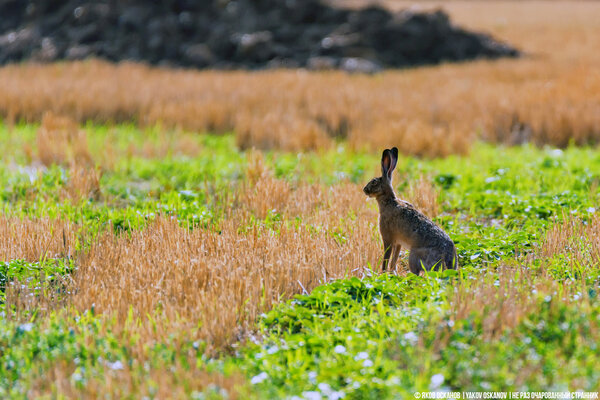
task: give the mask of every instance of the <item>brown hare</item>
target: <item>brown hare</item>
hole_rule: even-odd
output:
[[[458,268],[458,262],[455,245],[447,234],[411,204],[395,197],[392,184],[392,173],[396,166],[398,158],[398,151],[396,147],[383,151],[381,163],[382,171],[382,176],[373,179],[363,188],[364,194],[377,199],[380,213],[379,225],[384,247],[383,272],[388,268],[394,269],[402,245],[410,251],[409,260],[409,270],[418,276],[423,269],[427,270],[445,268]]]

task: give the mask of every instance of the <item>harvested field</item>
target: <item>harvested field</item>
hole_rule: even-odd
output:
[[[596,21],[600,4],[589,2],[489,2],[444,2],[459,23],[505,38],[530,53],[521,60],[486,61],[384,72],[376,75],[282,70],[263,72],[169,70],[132,64],[113,65],[95,60],[48,65],[22,64],[0,68],[0,233],[0,398],[344,399],[348,400],[413,398],[415,392],[541,392],[555,390],[596,394],[600,380],[600,238],[600,152],[595,144],[599,138],[600,55],[587,50],[600,45]],[[414,275],[407,270],[407,250],[403,248],[395,270],[381,273],[382,244],[378,226],[378,205],[361,191],[368,180],[381,174],[381,148],[396,145],[403,151],[392,178],[397,197],[410,202],[446,231],[456,245],[460,268]]]

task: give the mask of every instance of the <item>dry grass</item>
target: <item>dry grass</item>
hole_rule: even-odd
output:
[[[92,156],[89,149],[86,132],[80,128],[78,123],[69,117],[58,116],[51,113],[45,113],[42,118],[41,126],[38,130],[36,137],[36,159],[46,166],[50,166],[55,164],[62,165],[68,165],[89,166],[93,165]]]
[[[74,280],[72,304],[79,310],[89,309],[94,304],[96,311],[109,316],[117,316],[123,330],[129,312],[142,321],[140,329],[151,337],[166,337],[178,326],[177,332],[194,332],[195,338],[207,341],[211,350],[221,349],[241,338],[259,314],[271,308],[273,304],[294,294],[309,291],[320,283],[347,275],[359,275],[365,273],[364,267],[382,256],[379,241],[374,239],[376,214],[372,205],[367,204],[359,187],[355,185],[341,185],[330,188],[315,186],[292,188],[284,181],[273,178],[266,170],[256,175],[254,184],[240,189],[235,201],[237,205],[221,224],[218,231],[196,228],[191,230],[180,226],[176,220],[160,217],[145,229],[117,237],[111,232],[102,235],[82,257]],[[273,229],[250,223],[251,216],[263,217],[274,208],[286,216]],[[316,224],[317,229],[285,221],[299,215],[304,222]],[[357,217],[350,222],[348,216],[351,209]],[[152,314],[158,322],[154,325],[147,318]],[[342,239],[338,232],[345,232]]]
[[[198,353],[188,354],[184,352],[168,371],[152,366],[141,375],[136,370],[152,359],[151,344],[164,342],[185,343],[198,340],[207,342],[206,352],[213,354],[228,348],[252,330],[258,315],[272,308],[273,304],[294,294],[309,291],[322,282],[345,276],[369,274],[365,266],[381,258],[381,246],[376,229],[376,204],[366,202],[359,185],[341,184],[330,187],[314,184],[300,184],[296,187],[275,177],[265,165],[261,153],[252,153],[246,170],[247,184],[239,187],[231,194],[234,205],[216,230],[182,227],[174,218],[160,217],[144,229],[116,236],[110,229],[92,240],[91,248],[71,255],[77,237],[74,227],[60,221],[3,218],[0,222],[0,259],[9,260],[19,258],[36,261],[44,257],[73,257],[78,267],[67,283],[67,297],[58,299],[50,291],[31,297],[29,292],[7,291],[7,305],[23,310],[59,308],[81,312],[93,308],[104,322],[103,327],[118,337],[138,339],[127,349],[134,364],[118,371],[108,371],[106,376],[91,379],[84,387],[77,387],[71,380],[76,367],[70,360],[58,359],[53,362],[48,374],[34,378],[30,397],[52,393],[72,398],[96,398],[108,392],[113,397],[134,393],[144,395],[155,386],[159,398],[185,398],[185,393],[195,390],[202,391],[212,384],[226,389],[233,398],[244,380],[239,377],[207,373],[197,361]],[[269,227],[255,221],[272,211],[280,212],[283,220]],[[157,385],[150,385],[140,379],[151,379]],[[188,382],[187,387],[180,387],[180,382]],[[296,216],[304,222],[297,223]],[[20,318],[18,311],[13,317]]]
[[[586,275],[584,267],[596,265],[600,262],[600,216],[594,215],[590,221],[585,222],[571,216],[564,216],[563,222],[554,226],[546,233],[546,237],[542,245],[535,256],[543,261],[558,256],[563,256],[563,262],[571,269],[575,271],[582,276]]]
[[[439,194],[437,189],[433,184],[430,178],[421,176],[416,180],[411,180],[408,186],[400,196],[412,204],[423,213],[430,218],[434,218],[438,216],[440,212],[440,207],[438,202]]]
[[[71,165],[69,172],[69,181],[63,190],[62,197],[77,201],[83,199],[87,199],[100,200],[102,193],[101,194],[100,180],[102,176],[102,170],[97,167],[89,167],[87,168],[75,165]]]
[[[592,2],[457,2],[442,3],[458,24],[488,31],[522,48],[529,56],[518,60],[487,61],[388,72],[375,76],[353,76],[340,72],[311,73],[304,71],[232,72],[168,70],[129,64],[112,65],[96,61],[43,66],[30,64],[7,66],[0,69],[0,114],[10,121],[20,120],[37,121],[48,111],[70,116],[78,121],[136,121],[143,125],[159,125],[193,131],[236,132],[240,147],[279,148],[290,150],[319,148],[330,145],[338,137],[346,137],[353,146],[378,148],[395,144],[405,153],[426,156],[437,156],[467,152],[472,141],[477,138],[507,143],[533,142],[561,146],[597,142],[600,138],[600,56],[592,50],[600,47],[600,28],[595,17],[600,11],[600,4]],[[436,7],[436,2],[424,2],[421,7]],[[394,7],[407,6],[401,2],[389,2]]]
[[[90,378],[85,385],[73,385],[72,376],[76,369],[75,363],[65,360],[56,361],[51,369],[45,375],[35,378],[28,393],[29,398],[45,397],[52,393],[52,398],[80,399],[119,398],[131,398],[134,392],[138,398],[181,399],[189,398],[189,393],[195,391],[199,393],[208,389],[211,385],[226,390],[229,398],[234,400],[238,398],[238,391],[245,382],[243,377],[239,376],[227,377],[217,373],[210,373],[197,366],[195,357],[189,357],[189,364],[184,365],[179,361],[173,362],[168,369],[162,368],[152,368],[141,376],[127,368],[117,371],[109,371],[104,375]],[[93,338],[90,338],[90,344],[93,345]]]
[[[61,165],[69,168],[69,181],[61,192],[61,198],[77,201],[83,198],[91,198],[99,201],[101,195],[100,182],[102,171],[98,164],[107,164],[106,150],[111,148],[109,140],[102,145],[105,151],[93,156],[88,143],[86,130],[81,128],[77,122],[69,117],[59,116],[49,112],[43,115],[41,124],[36,133],[36,145],[34,150],[29,144],[25,144],[24,152],[31,162],[48,167],[55,165]],[[114,154],[111,159],[115,158]]]
[[[76,243],[80,235],[76,226],[66,221],[44,218],[40,219],[20,218],[0,216],[0,261],[23,260],[30,262],[42,262],[49,259],[72,257]],[[63,303],[63,299],[53,288],[58,285],[67,284],[68,277],[55,279],[52,283],[44,281],[43,271],[39,271],[41,284],[34,287],[27,282],[13,281],[0,289],[6,292],[6,304],[12,306],[8,309],[15,312],[9,316],[19,319],[22,311],[34,309],[42,310],[50,310]]]
[[[295,188],[284,180],[276,178],[266,167],[259,152],[249,156],[246,183],[233,191],[226,203],[233,205],[216,230],[182,227],[175,218],[159,217],[143,230],[117,236],[110,228],[92,240],[91,247],[75,254],[75,242],[84,238],[69,224],[60,220],[1,218],[0,223],[0,260],[22,259],[36,261],[46,258],[73,258],[79,268],[70,278],[67,299],[36,297],[29,297],[30,289],[19,286],[7,291],[7,302],[20,310],[36,308],[48,309],[54,300],[61,306],[69,304],[79,311],[89,310],[92,306],[107,319],[116,319],[115,329],[125,332],[135,329],[148,340],[168,337],[174,331],[208,342],[207,352],[221,350],[244,336],[251,328],[258,315],[272,308],[273,304],[298,293],[309,291],[321,283],[345,276],[368,274],[367,266],[381,258],[381,246],[376,229],[377,214],[375,204],[366,202],[360,186],[347,183],[329,187],[317,184],[299,184]],[[73,199],[94,190],[96,181],[86,176],[71,178],[81,180],[80,184],[70,183]],[[270,224],[257,223],[255,219],[264,220],[271,213],[278,213],[281,219]],[[127,321],[131,312],[137,322],[131,326]]]
[[[36,219],[0,216],[0,260],[7,260],[22,259],[32,263],[44,259],[66,257],[72,255],[77,238],[77,229],[71,222],[46,218]]]
[[[506,265],[499,267],[497,274],[484,274],[480,277],[481,283],[476,285],[466,282],[458,285],[452,304],[452,319],[456,321],[466,319],[472,314],[485,316],[482,323],[483,333],[486,339],[494,339],[501,335],[505,330],[513,328],[519,324],[523,318],[536,311],[539,306],[538,298],[533,293],[553,293],[560,285],[551,279],[534,279],[531,271],[527,267]]]
[[[484,273],[481,277],[481,284],[473,286],[469,281],[458,286],[452,305],[453,319],[462,320],[474,313],[485,316],[482,326],[486,337],[490,339],[498,337],[504,330],[514,328],[528,315],[535,312],[540,305],[536,294],[559,294],[561,303],[575,302],[573,294],[585,292],[586,267],[597,265],[600,261],[600,216],[593,216],[590,221],[585,222],[580,219],[564,215],[562,221],[549,229],[544,239],[533,254],[525,259],[501,266],[492,274]],[[582,278],[581,280],[564,280],[553,277],[549,269],[555,257],[560,257],[560,267],[574,272]]]

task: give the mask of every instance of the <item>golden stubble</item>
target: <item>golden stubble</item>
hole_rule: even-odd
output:
[[[576,269],[579,274],[585,277],[586,267],[591,264],[596,266],[600,261],[600,216],[594,214],[589,221],[584,221],[574,216],[565,214],[561,222],[553,225],[546,234],[542,246],[537,250],[536,257],[543,260],[552,258],[559,255],[564,256],[562,262],[567,264],[569,268]]]
[[[127,366],[120,370],[114,371],[109,369],[101,376],[92,376],[81,386],[73,384],[72,376],[76,371],[76,366],[71,360],[57,359],[43,376],[34,376],[27,394],[31,398],[50,396],[50,398],[84,399],[113,398],[130,398],[153,397],[163,399],[189,399],[191,391],[202,392],[211,387],[216,387],[226,391],[227,398],[236,399],[240,398],[240,393],[244,393],[245,378],[239,374],[227,376],[220,373],[211,373],[196,365],[195,357],[191,355],[183,362],[179,359],[171,363],[168,368],[149,368],[142,374]],[[90,346],[93,346],[93,338],[89,338]],[[135,365],[136,369],[143,366]]]
[[[503,332],[516,326],[525,318],[538,309],[541,296],[556,300],[562,304],[588,301],[580,293],[586,293],[586,269],[600,262],[600,217],[594,215],[587,221],[568,215],[563,215],[562,220],[553,224],[531,254],[508,261],[489,272],[484,272],[477,277],[479,282],[476,286],[471,282],[461,282],[455,287],[451,309],[453,320],[464,320],[472,314],[484,315],[482,327],[485,337],[491,339],[499,337]],[[557,262],[556,257],[560,257],[559,265],[577,275],[578,279],[555,277],[549,269],[552,262]]]
[[[234,201],[235,206],[215,230],[183,226],[173,218],[161,216],[144,229],[117,236],[111,232],[103,233],[82,256],[78,270],[73,276],[72,305],[81,312],[93,307],[97,312],[116,318],[118,328],[129,329],[134,325],[145,335],[156,338],[165,337],[174,330],[191,332],[193,337],[207,342],[209,351],[223,349],[248,333],[259,314],[268,310],[276,303],[295,294],[309,291],[319,284],[341,277],[369,274],[368,266],[381,258],[380,242],[376,238],[377,215],[373,204],[367,203],[358,185],[345,184],[328,187],[313,185],[291,189],[287,182],[274,178],[268,173],[261,173],[254,184],[241,187]],[[271,210],[279,210],[284,217],[271,225],[255,220]],[[127,325],[129,315],[138,323]]]
[[[420,175],[418,179],[409,181],[408,185],[403,192],[399,195],[414,206],[429,218],[436,218],[440,213],[440,206],[438,201],[439,197],[439,193],[437,189],[434,185],[430,177]]]
[[[76,225],[70,222],[58,219],[44,218],[8,217],[0,214],[0,260],[11,260],[20,259],[30,262],[34,262],[53,258],[70,257],[74,252],[74,248],[78,235],[78,230]]]
[[[81,230],[77,225],[67,221],[47,218],[8,217],[1,214],[0,219],[0,261],[8,262],[16,260],[21,260],[31,263],[39,263],[50,262],[54,259],[70,259],[75,256],[77,244],[81,237]],[[34,309],[38,310],[43,313],[65,304],[64,296],[59,295],[57,288],[70,284],[70,276],[55,276],[51,281],[47,281],[43,270],[29,272],[37,277],[33,285],[27,280],[10,280],[4,288],[6,299],[8,318],[20,319],[23,312]]]

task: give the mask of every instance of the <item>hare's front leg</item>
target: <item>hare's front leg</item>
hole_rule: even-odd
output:
[[[386,241],[384,238],[384,255],[382,265],[382,271],[386,271],[390,258],[392,251],[393,246],[391,241]]]
[[[391,260],[388,266],[390,270],[394,270],[396,266],[397,260],[398,259],[401,248],[401,245],[394,245],[393,248]]]

